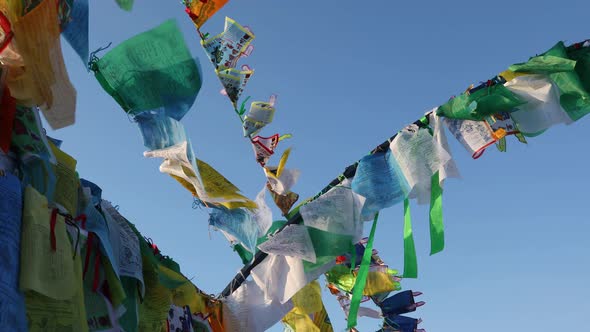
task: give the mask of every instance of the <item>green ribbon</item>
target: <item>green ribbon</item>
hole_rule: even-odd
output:
[[[246,113],[246,109],[245,105],[250,98],[251,98],[251,96],[247,96],[244,101],[241,103],[240,108],[237,112],[240,117]]]
[[[430,228],[431,250],[430,255],[433,255],[442,251],[443,251],[445,243],[444,234],[444,229],[442,209],[442,196],[443,190],[439,183],[439,172],[437,171],[431,178],[431,189],[430,210],[429,214]]]
[[[522,133],[516,133],[515,135],[516,137],[519,141],[520,142],[524,144],[528,144],[528,143],[525,137]]]
[[[417,260],[412,228],[409,199],[408,201],[407,197],[404,201],[404,273],[403,278],[417,278]]]
[[[353,242],[351,245],[351,263],[350,272],[352,273],[356,267],[356,254],[357,256],[356,250],[356,246]]]
[[[507,149],[506,142],[506,137],[503,137],[499,139],[496,145],[499,151],[502,152],[506,152],[506,147]]]
[[[374,219],[367,244],[364,252],[362,260],[353,289],[353,295],[351,301],[347,322],[348,330],[357,325],[357,320],[358,312],[366,283],[372,255],[373,243],[379,213],[376,213]]]

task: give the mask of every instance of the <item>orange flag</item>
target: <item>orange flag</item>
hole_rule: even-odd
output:
[[[229,1],[227,0],[194,0],[190,1],[186,1],[186,11],[193,21],[197,28],[199,28],[211,17],[221,8]]]

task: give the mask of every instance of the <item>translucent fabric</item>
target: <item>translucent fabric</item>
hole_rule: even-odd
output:
[[[144,157],[163,158],[164,160],[160,166],[160,171],[170,175],[182,183],[196,196],[202,200],[206,201],[207,197],[200,175],[194,161],[195,158],[188,155],[193,153],[189,149],[189,145],[187,141],[171,146],[167,148],[144,152]]]
[[[322,310],[313,314],[313,321],[315,325],[319,328],[320,332],[334,332],[334,330],[327,312],[324,305],[323,307],[322,305]]]
[[[389,270],[387,266],[374,265],[369,268],[369,271],[363,292],[363,295],[368,296],[394,291],[397,287],[396,283],[394,282],[392,272],[396,272],[393,270]],[[337,265],[325,274],[328,281],[344,292],[351,293],[354,287],[356,280],[356,275],[351,271],[349,267],[342,265]]]
[[[21,268],[19,284],[21,291],[33,291],[57,300],[69,300],[75,295],[75,288],[71,286],[76,283],[76,276],[74,265],[72,247],[67,234],[63,216],[57,215],[54,229],[50,230],[50,222],[52,211],[48,206],[47,199],[31,187],[25,188],[21,244],[21,257],[20,264]],[[55,236],[55,250],[53,250],[49,239]]]
[[[166,115],[174,119],[179,120],[186,114],[193,103],[201,87],[202,81],[199,65],[191,56],[175,20],[168,20],[159,26],[129,39],[117,46],[98,60],[93,60],[91,67],[95,72],[95,76],[101,85],[120,105],[129,114],[135,115],[144,111],[164,108]]]
[[[384,208],[392,206],[404,200],[407,196],[411,188],[393,154],[389,149],[387,152],[371,154],[362,158],[359,163],[354,177],[351,184],[352,190],[366,199],[362,209],[362,216],[363,220],[368,220],[372,219],[375,213]]]
[[[300,258],[270,254],[265,260],[254,268],[251,273],[253,280],[261,289],[264,297],[268,300],[280,303],[285,303],[288,301],[307,284],[316,279],[335,265],[334,260],[319,266],[312,270],[305,270],[304,263]]]
[[[223,32],[206,40],[202,40],[201,43],[210,60],[216,69],[235,68],[239,59],[248,48],[250,44],[255,38],[254,34],[249,30],[242,26],[234,20],[226,16],[225,21],[225,27]]]
[[[321,295],[321,289],[320,284],[316,281],[312,281],[295,294],[291,300],[294,306],[294,308],[283,318],[283,322],[295,331],[313,331],[320,332],[320,324],[316,325],[315,318],[316,314],[320,315],[324,308]],[[311,319],[313,316],[314,320]]]
[[[316,279],[308,284],[295,294],[292,299],[294,306],[300,308],[304,314],[312,314],[318,312],[322,310],[323,304],[321,294],[321,289],[320,285]]]
[[[165,159],[160,168],[161,172],[169,174],[180,183],[195,196],[207,204],[219,205],[230,209],[242,207],[250,209],[255,208],[256,204],[244,196],[239,193],[239,189],[208,164],[193,157],[192,150],[189,149],[189,145],[186,141],[167,148],[143,152],[145,157],[157,157]],[[196,163],[190,161],[196,159]]]
[[[65,24],[62,24],[62,34],[81,59],[85,67],[88,63],[89,51],[89,39],[88,35],[89,27],[89,7],[88,0],[73,0],[73,6]],[[71,4],[67,4],[68,7]]]
[[[275,111],[274,102],[252,102],[249,111],[245,116],[243,124],[243,130],[244,136],[248,136],[255,135],[263,128],[267,125],[271,123],[273,119]]]
[[[304,262],[305,272],[311,272],[327,264],[335,262],[336,256],[342,255],[350,251],[351,247],[356,240],[357,236],[349,235],[343,235],[325,231],[312,227],[308,227],[308,231],[314,247],[316,255],[316,262],[315,264]]]
[[[284,169],[278,177],[273,173],[277,169],[274,167],[265,167],[265,174],[267,178],[270,188],[276,193],[280,195],[287,195],[290,191],[290,190],[297,182],[301,172],[296,169]]]
[[[409,198],[416,198],[419,204],[424,204],[428,203],[430,199],[431,179],[432,175],[447,164],[452,159],[448,153],[433,137],[426,128],[420,128],[414,124],[401,130],[396,136],[390,144],[390,149],[410,188]]]
[[[273,221],[272,212],[270,208],[266,203],[266,188],[263,188],[257,195],[255,201],[256,207],[253,211],[253,218],[256,223],[258,227],[260,236],[264,235],[271,228]]]
[[[298,307],[296,307],[283,317],[282,321],[289,329],[285,331],[290,331],[297,332],[301,331],[310,332],[320,332],[320,330],[314,323],[309,314],[304,313],[302,309]]]
[[[351,292],[355,284],[356,278],[351,272],[350,268],[346,266],[342,265],[336,265],[330,270],[326,273],[326,277],[327,281],[335,285],[339,289],[345,292]]]
[[[387,266],[380,266],[372,266],[370,267],[365,286],[363,293],[363,295],[367,296],[371,296],[382,293],[390,292],[396,290],[396,285],[393,279],[394,276],[391,274],[392,270],[389,270]]]
[[[31,291],[26,293],[25,297],[28,327],[30,325],[29,332],[57,331],[70,332],[85,332],[89,331],[88,327],[82,280],[82,265],[79,254],[73,259],[74,273],[74,282],[69,284],[68,288],[72,289],[74,294],[71,298],[60,300],[45,296],[36,292]],[[66,258],[72,261],[72,255]]]
[[[559,90],[549,78],[543,75],[527,75],[517,77],[505,83],[506,88],[510,90],[528,103],[519,106],[517,111],[510,114],[516,123],[519,130],[524,136],[537,136],[552,126],[561,123],[571,123],[572,121],[567,114],[561,107],[559,101]]]
[[[365,199],[356,194],[348,187],[351,181],[347,181],[340,186],[336,186],[316,199],[300,207],[299,211],[305,225],[311,227],[331,233],[335,234],[351,236],[353,242],[358,242],[362,236],[363,224],[361,220],[361,210]]]
[[[146,292],[142,302],[139,306],[139,331],[159,331],[166,326],[166,319],[170,305],[172,301],[172,295],[171,290],[163,286],[160,282],[160,277],[157,259],[147,246],[142,246],[143,274]]]
[[[194,0],[187,0],[187,8],[190,13],[189,15],[197,28],[201,27],[206,21],[228,2],[228,0],[210,0],[206,1]]]
[[[351,294],[345,293],[338,290],[331,289],[332,294],[336,296],[339,303],[341,307],[344,312],[345,316],[349,316],[350,309],[351,303]],[[380,311],[376,310],[366,307],[362,307],[358,306],[357,317],[368,317],[378,319],[382,318]]]
[[[66,210],[70,215],[75,216],[79,215],[77,209],[79,181],[76,170],[77,161],[72,157],[55,146],[53,143],[49,142],[49,145],[56,158],[57,162],[53,168],[56,176],[56,182],[54,196],[54,203],[58,204]]]
[[[585,90],[580,78],[575,70],[576,62],[569,59],[563,42],[559,42],[549,50],[541,55],[531,58],[527,63],[516,64],[509,67],[511,71],[538,74],[546,74],[555,84],[558,88],[560,93],[560,104],[574,122],[590,112],[590,94]]]
[[[433,109],[429,116],[429,124],[433,131],[432,136],[435,143],[438,147],[437,149],[443,156],[445,151],[449,158],[449,159],[441,164],[438,170],[439,174],[439,184],[442,189],[445,178],[460,178],[460,173],[452,156],[451,150],[448,143],[445,131],[444,119],[436,114],[436,109]]]
[[[238,331],[261,332],[265,331],[271,327],[289,312],[293,307],[291,300],[282,303],[275,298],[267,298],[264,289],[258,283],[253,280],[244,282],[240,287],[224,300],[223,305],[223,324],[225,331]]]
[[[483,153],[487,147],[495,143],[498,139],[494,134],[490,126],[484,121],[461,120],[445,118],[444,120],[449,130],[471,155],[475,159],[479,158]]]
[[[151,150],[163,149],[183,142],[187,140],[185,129],[182,123],[175,119],[164,114],[163,110],[159,110],[155,111],[145,111],[136,115],[134,119],[138,125],[142,135],[145,147]]]
[[[48,207],[48,200],[31,187],[27,187],[25,191],[21,240],[20,273],[19,287],[25,294],[25,299],[28,325],[35,327],[39,325],[40,329],[31,329],[31,331],[39,331],[43,330],[72,332],[77,331],[88,331],[82,286],[82,269],[79,254],[73,259],[72,245],[66,231],[64,217],[56,216],[54,230],[50,230],[51,211]],[[55,250],[51,247],[53,233],[55,237]]]
[[[244,246],[241,246],[242,240],[245,237],[250,240],[254,237],[256,237],[256,244],[261,243],[263,235],[267,233],[272,224],[272,213],[270,209],[266,204],[265,199],[265,188],[258,193],[255,203],[255,208],[250,210],[242,209],[242,211],[238,213],[239,208],[230,209],[232,215],[237,216],[240,225],[235,224],[229,225],[225,225],[225,219],[222,218],[216,222],[223,223],[218,228],[233,245],[244,249]],[[256,251],[246,247],[250,254]],[[226,209],[220,209],[219,213],[223,214]],[[242,222],[246,224],[241,225]]]
[[[501,112],[510,112],[520,105],[524,103],[520,98],[499,84],[480,88],[473,92],[466,92],[450,100],[438,109],[438,114],[449,118],[467,120],[482,120],[486,116]]]
[[[7,83],[16,100],[23,100],[25,104],[40,106],[46,119],[53,129],[58,129],[73,124],[75,119],[76,92],[71,83],[64,64],[59,36],[60,30],[57,19],[58,15],[56,3],[51,0],[43,0],[40,4],[23,16],[12,13],[13,30],[18,47],[18,51],[23,59],[26,70],[16,77],[10,78]]]
[[[259,236],[259,229],[256,223],[252,220],[252,216],[246,209],[236,209],[216,208],[210,213],[209,220],[209,225],[224,231],[236,239],[247,249],[251,252],[255,252],[256,248],[257,240]]]
[[[270,226],[263,235],[258,238],[257,243],[258,245],[261,244],[267,240],[270,234],[274,234],[280,228],[285,225],[286,221],[282,220],[272,222]],[[244,264],[248,264],[254,257],[254,253],[249,251],[239,244],[235,244],[233,247],[234,251],[238,253]],[[232,241],[228,235],[229,234],[224,234],[229,241]],[[233,242],[237,242],[234,238]]]
[[[197,160],[198,169],[206,192],[206,201],[221,205],[229,209],[238,208],[246,208],[251,210],[255,209],[259,221],[260,219],[260,228],[268,227],[272,221],[272,215],[268,207],[265,202],[264,191],[258,194],[255,203],[240,193],[240,189],[238,188],[210,165],[201,160]]]
[[[280,232],[274,235],[270,234],[268,239],[257,247],[262,251],[271,254],[296,257],[315,263],[316,261],[315,251],[308,232],[307,227],[300,225],[289,225]]]

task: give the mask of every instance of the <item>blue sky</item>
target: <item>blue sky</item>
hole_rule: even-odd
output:
[[[549,48],[557,41],[575,42],[589,37],[587,26],[589,3],[582,1],[386,1],[309,1],[233,0],[206,24],[203,30],[215,34],[223,29],[225,15],[251,27],[256,35],[254,54],[242,61],[257,70],[243,95],[265,101],[272,92],[278,94],[277,114],[263,134],[292,133],[294,138],[280,143],[279,150],[294,146],[288,166],[303,171],[295,190],[304,198],[315,194],[346,167],[407,124],[472,84],[485,80],[509,67]],[[413,316],[425,319],[422,327],[432,331],[568,331],[577,329],[590,309],[590,288],[587,284],[590,224],[588,212],[587,144],[590,119],[585,118],[570,126],[558,126],[523,145],[509,138],[507,153],[500,153],[493,147],[475,161],[450,137],[451,145],[463,178],[446,182],[444,202],[447,247],[442,253],[429,257],[428,208],[413,206],[414,230],[419,262],[419,279],[403,281],[404,288],[423,291],[422,299],[428,303]],[[222,234],[208,229],[206,210],[193,210],[191,195],[167,175],[158,172],[159,160],[144,158],[140,132],[82,64],[66,42],[62,42],[68,70],[78,93],[76,125],[49,134],[64,141],[62,148],[77,159],[80,175],[102,186],[103,197],[119,205],[122,213],[165,252],[181,264],[182,271],[207,293],[219,293],[242,266]],[[175,17],[193,54],[200,59],[205,83],[192,110],[183,118],[198,157],[213,165],[251,198],[264,186],[264,178],[227,98],[219,94],[220,86],[200,46],[198,37],[180,2],[137,0],[132,13],[123,12],[111,1],[91,2],[91,51],[112,41],[113,45]],[[402,206],[396,206],[382,212],[375,242],[382,258],[393,267],[403,268]],[[323,297],[336,331],[345,329],[345,318],[335,299],[327,293]],[[375,331],[380,322],[369,318],[360,318],[359,331]]]

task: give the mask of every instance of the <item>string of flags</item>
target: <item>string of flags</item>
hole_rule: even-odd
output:
[[[418,332],[421,320],[407,316],[425,303],[414,299],[422,293],[400,288],[401,278],[417,278],[418,270],[410,209],[412,204],[429,204],[431,255],[441,252],[445,246],[442,200],[445,179],[460,177],[447,142],[446,130],[477,160],[492,145],[505,152],[509,135],[524,143],[555,125],[573,123],[590,112],[590,41],[566,46],[562,41],[543,53],[516,65],[425,113],[423,117],[406,127],[351,166],[315,196],[295,205],[300,196],[291,191],[301,172],[285,168],[292,149],[286,148],[275,167],[268,165],[280,142],[290,134],[259,135],[273,123],[278,96],[246,105],[250,97],[241,98],[255,70],[238,62],[253,53],[254,31],[226,17],[224,31],[212,37],[201,28],[228,0],[186,0],[181,2],[201,37],[201,44],[242,126],[242,135],[249,140],[265,176],[261,192],[252,200],[207,162],[198,158],[182,121],[196,99],[202,85],[201,66],[189,50],[174,20],[169,20],[110,49],[88,50],[88,0],[58,0],[12,1],[0,0],[0,129],[0,243],[4,244],[6,264],[0,264],[0,330],[23,331],[264,331],[281,320],[288,331],[333,331],[317,280],[321,275],[347,315],[347,328],[354,332],[358,316],[382,320],[382,331]],[[178,264],[135,228],[102,194],[100,187],[76,173],[76,160],[61,149],[62,142],[45,134],[40,113],[55,130],[75,123],[76,93],[64,63],[59,35],[63,35],[100,84],[138,126],[147,150],[143,156],[163,159],[160,169],[190,191],[197,205],[210,209],[209,224],[223,233],[246,266],[218,296],[205,294],[183,275]],[[404,266],[401,274],[384,263],[373,246],[380,210],[404,202]],[[285,220],[275,220],[265,198],[267,189]],[[116,0],[121,9],[131,10],[134,1]],[[372,223],[369,238],[362,237],[365,222]],[[375,308],[360,304],[371,301]]]

